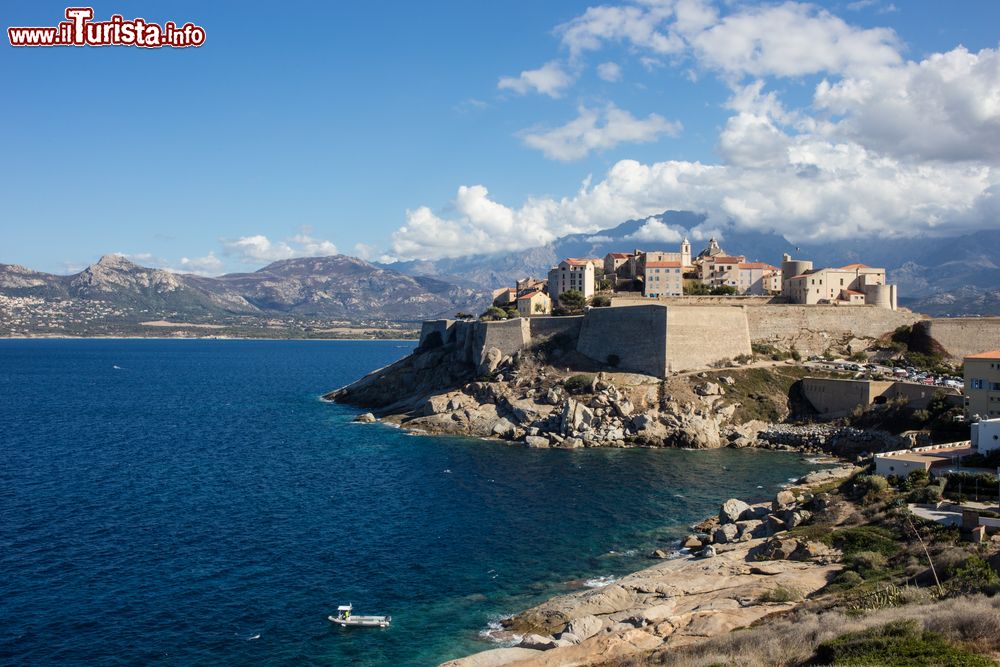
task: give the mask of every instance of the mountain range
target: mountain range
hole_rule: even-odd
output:
[[[565,257],[603,257],[606,253],[634,250],[676,250],[682,235],[690,236],[695,254],[708,242],[691,231],[706,220],[704,216],[687,211],[668,211],[653,217],[672,231],[658,227],[661,240],[648,239],[647,219],[626,221],[615,227],[593,233],[568,235],[543,246],[522,250],[427,261],[412,261],[378,264],[343,255],[277,261],[253,272],[208,277],[139,266],[120,255],[108,255],[77,274],[65,276],[34,271],[17,265],[0,264],[0,296],[17,301],[0,302],[0,326],[26,311],[42,312],[53,304],[78,308],[77,321],[99,319],[137,322],[159,318],[195,322],[213,322],[237,319],[265,321],[275,317],[298,319],[322,318],[365,323],[381,321],[408,322],[451,316],[458,311],[480,313],[489,302],[489,290],[528,276],[544,277],[549,268]],[[738,229],[732,226],[719,229],[718,240],[728,253],[779,265],[783,253],[814,261],[817,268],[859,262],[887,268],[890,281],[899,284],[900,304],[934,316],[1000,315],[1000,230],[987,230],[961,235],[913,238],[850,240],[794,245],[777,233]],[[40,317],[17,320],[22,330]]]
[[[430,277],[408,275],[343,255],[282,260],[251,273],[237,273],[214,277],[182,274],[140,266],[119,255],[107,255],[80,273],[64,276],[38,272],[16,265],[0,265],[0,295],[10,297],[33,297],[48,302],[66,301],[106,303],[127,318],[179,317],[198,321],[228,316],[291,316],[307,318],[332,318],[355,321],[413,321],[453,314],[457,310],[482,308],[489,296],[483,291],[455,285]]]
[[[773,231],[740,230],[731,225],[720,228],[718,240],[726,252],[746,256],[749,261],[763,261],[779,266],[784,252],[798,258],[813,260],[816,267],[838,266],[859,262],[888,269],[889,281],[899,284],[900,304],[934,316],[983,315],[1000,315],[1000,230],[986,230],[960,235],[887,239],[852,239],[814,243],[793,244]],[[385,266],[413,275],[433,276],[452,283],[491,288],[512,284],[515,280],[528,276],[544,277],[550,267],[567,257],[603,257],[606,253],[629,251],[636,248],[677,250],[682,234],[688,233],[695,255],[707,244],[707,239],[697,239],[691,230],[705,221],[705,216],[688,211],[668,211],[652,217],[680,234],[675,241],[651,241],[644,239],[642,229],[649,219],[629,220],[613,228],[586,234],[568,235],[544,246],[513,252],[469,256],[431,261],[396,262]]]

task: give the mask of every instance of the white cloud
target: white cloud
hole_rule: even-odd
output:
[[[645,222],[637,231],[623,238],[629,240],[670,243],[682,241],[683,236],[682,232],[668,226],[655,218],[649,217]]]
[[[337,247],[329,241],[316,239],[306,234],[299,234],[286,241],[273,241],[264,235],[253,235],[223,242],[224,253],[237,256],[240,261],[246,264],[275,261],[300,257],[321,256],[337,254]]]
[[[427,258],[515,250],[538,246],[568,233],[592,233],[630,219],[650,217],[667,209],[700,211],[708,214],[707,227],[718,228],[732,222],[740,228],[783,233],[792,241],[901,236],[938,231],[946,224],[950,232],[983,227],[982,215],[998,208],[995,193],[1000,190],[1000,173],[987,167],[972,167],[960,164],[912,164],[866,150],[857,144],[833,143],[809,136],[791,138],[785,162],[775,165],[708,165],[697,162],[672,161],[644,164],[631,160],[618,161],[598,184],[586,183],[573,197],[530,199],[517,209],[490,201],[507,212],[516,225],[505,235],[487,233],[479,220],[467,217],[447,218],[435,216],[425,207],[408,213],[408,224],[393,235],[393,253],[402,258]],[[649,234],[659,229],[650,225]]]
[[[202,275],[216,275],[222,272],[224,264],[221,259],[215,256],[214,252],[209,252],[207,256],[192,258],[182,257],[180,261],[180,271]]]
[[[704,66],[735,76],[769,76],[794,77],[822,72],[842,73],[895,65],[901,62],[898,39],[893,30],[882,28],[863,29],[852,26],[826,11],[804,4],[787,2],[776,6],[750,7],[725,17],[707,29],[685,35],[695,56]]]
[[[614,240],[612,237],[604,235],[596,235],[585,238],[585,242],[598,244],[599,243],[608,243]]]
[[[666,3],[658,3],[645,6],[600,6],[588,8],[582,15],[556,28],[561,37],[562,44],[569,49],[572,58],[576,58],[585,52],[599,49],[607,42],[619,42],[653,51],[662,54],[676,53],[684,48],[684,43],[676,34],[660,29],[660,23],[674,13]]]
[[[336,245],[329,241],[325,240],[317,239],[306,234],[300,234],[292,237],[291,241],[301,247],[294,251],[296,256],[325,256],[336,255],[338,252]]]
[[[885,238],[996,227],[1000,211],[1000,48],[970,52],[961,47],[914,61],[903,61],[893,30],[852,26],[825,10],[796,2],[758,6],[723,4],[724,15],[711,3],[694,0],[650,2],[591,8],[556,31],[573,62],[610,44],[623,44],[634,58],[689,71],[692,61],[701,72],[715,72],[729,85],[731,96],[722,106],[732,112],[718,135],[718,163],[667,160],[649,163],[621,159],[595,183],[588,177],[574,195],[559,197],[535,197],[513,206],[490,199],[484,186],[462,187],[447,214],[421,207],[407,213],[407,225],[392,235],[392,254],[401,258],[429,258],[530,248],[570,233],[592,234],[630,219],[645,219],[669,209],[705,212],[708,220],[691,234],[694,239],[734,224],[737,228],[778,232],[795,241]],[[640,120],[610,104],[604,108],[580,107],[578,117],[559,128],[522,130],[517,136],[552,159],[571,160],[624,143],[651,141],[678,128],[655,114]],[[773,78],[824,76],[809,105],[789,109],[767,85]],[[649,219],[636,234],[637,239],[676,242],[678,231]]]
[[[626,111],[610,104],[602,109],[579,108],[577,118],[560,127],[530,131],[523,131],[518,135],[527,146],[540,150],[549,158],[564,161],[576,160],[584,157],[594,150],[607,150],[623,143],[646,143],[654,141],[664,135],[677,135],[681,128],[680,123],[669,121],[654,113],[643,119],[636,118]]]
[[[648,70],[659,57],[691,55],[703,66],[737,78],[768,75],[792,77],[823,72],[843,73],[861,68],[894,65],[900,62],[899,41],[894,31],[883,28],[866,29],[852,26],[827,11],[809,4],[788,2],[779,5],[743,6],[728,15],[720,16],[713,3],[703,0],[680,0],[676,2],[644,2],[619,6],[605,5],[588,8],[583,14],[556,28],[563,45],[575,60],[587,51],[596,51],[610,44],[623,44],[641,55],[640,60]]]
[[[937,53],[919,62],[908,62],[901,67],[876,69],[857,77],[850,77],[833,84],[823,80],[816,89],[815,104],[819,108],[844,117],[830,130],[839,136],[894,155],[930,160],[1000,160],[1000,49],[984,49],[975,54],[960,47],[944,53]]]
[[[575,77],[566,71],[558,61],[550,61],[538,69],[522,71],[518,77],[508,76],[501,77],[498,82],[497,87],[502,90],[510,90],[521,95],[534,92],[556,98],[560,97],[565,89],[573,83]]]
[[[605,62],[598,65],[596,69],[598,77],[603,80],[609,82],[616,82],[621,80],[622,74],[621,68],[616,62]]]

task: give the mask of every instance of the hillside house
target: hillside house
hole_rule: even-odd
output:
[[[654,298],[683,295],[683,267],[681,261],[647,261],[645,265],[645,271],[643,287],[643,296]]]
[[[549,296],[557,302],[559,294],[571,290],[579,291],[588,299],[594,295],[595,289],[595,262],[600,260],[569,258],[560,262],[558,266],[551,269],[548,275],[548,284]]]
[[[964,356],[964,370],[966,405],[966,414],[971,417],[978,416],[982,419],[989,419],[1000,418],[1000,350]]]
[[[857,263],[837,268],[812,269],[812,262],[791,259],[786,253],[782,266],[783,295],[792,304],[872,305],[897,310],[896,286],[886,283],[886,270]]]
[[[528,317],[540,315],[547,315],[551,314],[552,308],[552,302],[549,296],[543,292],[539,291],[534,291],[522,295],[517,298],[517,307],[519,315],[523,317]]]

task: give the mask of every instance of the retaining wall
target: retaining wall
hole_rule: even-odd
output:
[[[711,365],[718,361],[751,354],[751,342],[747,317],[745,309],[728,306],[669,306],[668,311],[667,354],[667,370],[677,372]]]
[[[786,347],[793,345],[804,354],[821,354],[831,345],[846,337],[867,338],[876,338],[893,331],[900,326],[913,324],[924,319],[923,315],[901,310],[894,311],[872,306],[794,305],[783,304],[779,305],[763,305],[745,308],[752,342],[763,342]]]
[[[914,338],[926,337],[941,347],[940,351],[953,358],[958,359],[973,354],[1000,349],[1000,317],[985,317],[983,318],[943,318],[927,320],[916,325],[914,331]]]
[[[637,306],[591,309],[583,319],[577,344],[577,351],[598,362],[605,363],[610,355],[618,356],[618,368],[664,378],[668,371],[667,351],[668,343],[668,308],[661,305],[642,305]]]

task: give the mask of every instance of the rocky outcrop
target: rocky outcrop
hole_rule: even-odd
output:
[[[682,646],[751,625],[768,615],[784,612],[827,585],[841,568],[839,552],[818,542],[788,536],[778,515],[797,514],[806,522],[811,516],[808,508],[823,506],[823,498],[805,489],[779,492],[772,502],[753,505],[731,498],[721,505],[719,515],[701,524],[715,526],[714,536],[688,536],[684,541],[685,548],[709,542],[697,555],[667,560],[600,588],[559,596],[504,621],[509,631],[525,634],[520,648],[533,649],[533,653],[502,654],[508,663],[482,661],[499,659],[500,653],[489,651],[445,664],[454,667],[501,664],[524,666],[590,665],[613,664],[656,648]],[[856,471],[850,467],[840,467],[827,474],[828,479],[843,478]],[[713,537],[718,533],[726,535],[722,541]]]

